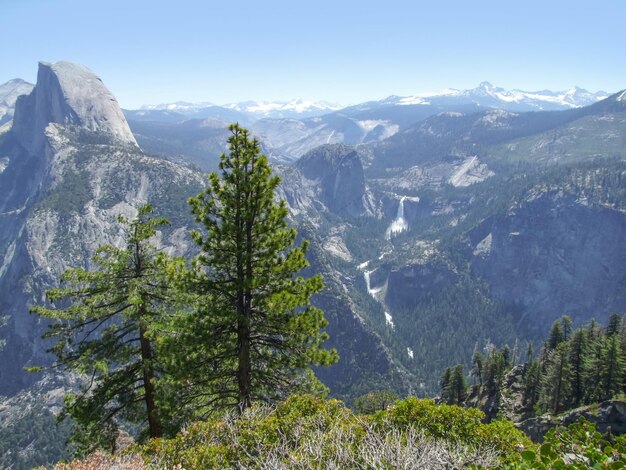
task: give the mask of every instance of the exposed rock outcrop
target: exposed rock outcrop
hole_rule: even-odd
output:
[[[374,213],[373,203],[367,193],[362,163],[357,152],[354,148],[343,145],[323,145],[307,153],[295,163],[306,179],[315,180],[317,189],[317,198],[325,204],[331,212],[346,216],[356,216]]]
[[[494,296],[524,309],[522,321],[535,333],[544,334],[554,320],[566,313],[577,323],[583,323],[593,314],[599,322],[605,322],[609,315],[626,304],[626,292],[622,283],[626,276],[626,253],[623,248],[626,237],[626,217],[618,211],[588,204],[572,195],[557,191],[533,193],[502,217],[488,219],[472,233],[472,247],[474,254],[472,261],[472,272],[488,281]]]
[[[547,432],[551,429],[558,426],[568,426],[579,421],[581,417],[595,424],[598,431],[602,433],[611,433],[617,435],[626,433],[626,402],[619,400],[609,400],[596,405],[590,405],[574,409],[557,416],[546,414],[538,417],[525,420],[518,424],[517,427],[524,431],[533,441],[537,442],[541,441]]]
[[[20,143],[31,152],[41,151],[45,136],[45,130],[50,123],[65,125],[71,124],[93,132],[110,135],[121,143],[137,145],[135,139],[115,98],[98,77],[85,66],[68,62],[59,62],[52,64],[40,61],[36,85],[31,94],[19,97],[16,104],[12,132]]]

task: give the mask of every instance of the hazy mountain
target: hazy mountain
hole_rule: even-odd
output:
[[[313,101],[299,98],[286,102],[249,101],[224,105],[224,107],[246,113],[259,118],[302,118],[320,115],[341,109],[342,106],[322,101]]]
[[[16,100],[19,96],[28,94],[32,91],[33,85],[20,79],[14,79],[0,85],[0,127],[12,119]]]
[[[392,96],[378,102],[371,102],[367,106],[372,107],[390,105],[421,105],[425,106],[434,105],[446,105],[475,104],[481,107],[498,108],[517,111],[561,110],[588,106],[609,96],[609,94],[603,91],[593,93],[575,86],[565,91],[556,91],[544,90],[536,91],[508,90],[495,86],[488,82],[482,82],[477,88],[464,90],[448,89],[433,93],[422,93],[404,97]]]
[[[154,105],[143,105],[139,110],[125,111],[130,118],[142,117],[146,120],[149,116],[155,120],[162,119],[170,120],[175,116],[190,119],[199,119],[206,118],[219,119],[236,117],[233,121],[250,122],[257,119],[268,118],[304,118],[319,115],[338,110],[341,106],[321,101],[315,101],[300,99],[296,99],[286,102],[256,101],[248,101],[236,103],[231,103],[219,106],[208,102],[196,103],[183,102],[165,103]]]
[[[335,105],[298,99],[290,102],[247,102],[217,106],[210,103],[194,103],[182,102],[143,106],[141,110],[124,111],[132,126],[137,127],[144,136],[161,133],[176,134],[182,132],[175,129],[183,121],[192,119],[209,120],[215,128],[220,121],[223,127],[232,122],[238,122],[248,126],[261,140],[270,154],[279,161],[293,161],[319,145],[328,144],[348,144],[353,145],[384,140],[400,131],[433,115],[449,112],[469,114],[491,108],[513,111],[560,110],[583,107],[607,97],[605,92],[592,93],[576,87],[562,92],[543,91],[531,92],[516,90],[508,91],[483,81],[476,89],[464,90],[448,89],[438,93],[426,93],[404,97],[392,96],[379,101],[372,101],[340,109]],[[153,151],[153,143],[166,144],[173,153],[184,155],[189,153],[180,146],[165,143],[162,138],[154,142],[143,141]],[[199,130],[194,140],[210,141],[211,135],[202,135],[202,125],[194,125]],[[196,152],[190,160],[202,167],[211,168]],[[172,129],[168,130],[165,124],[152,124],[153,121],[172,123]],[[149,123],[134,126],[134,121],[149,121]]]

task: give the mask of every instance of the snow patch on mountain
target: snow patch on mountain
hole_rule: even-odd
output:
[[[140,110],[164,110],[177,112],[184,113],[182,114],[196,111],[215,105],[209,102],[192,103],[183,101],[180,101],[172,103],[163,103],[155,105],[145,105],[141,106]]]
[[[320,101],[315,101],[298,98],[288,102],[252,101],[237,103],[232,103],[224,105],[225,108],[260,115],[264,117],[285,117],[289,115],[321,114],[338,110],[342,108],[341,105]]]
[[[495,86],[488,82],[482,82],[477,88],[464,90],[448,88],[438,92],[432,92],[420,93],[404,97],[392,96],[380,102],[384,104],[405,105],[429,105],[438,103],[452,98],[465,101],[483,106],[497,107],[499,102],[503,107],[511,104],[524,105],[530,108],[539,110],[548,109],[563,109],[576,108],[590,105],[609,96],[605,91],[599,91],[594,93],[578,87],[573,87],[567,90],[554,92],[549,90],[534,91],[508,90]]]

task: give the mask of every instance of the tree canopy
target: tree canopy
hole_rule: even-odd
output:
[[[180,353],[175,368],[187,385],[188,401],[207,408],[235,406],[245,410],[254,400],[270,401],[310,384],[312,375],[308,369],[310,364],[327,365],[337,361],[337,352],[323,349],[322,344],[327,337],[323,330],[327,323],[322,311],[309,304],[311,296],[322,288],[321,276],[304,277],[297,274],[308,265],[306,257],[307,242],[296,245],[296,231],[287,224],[288,211],[284,201],[276,202],[275,193],[281,178],[272,174],[267,158],[261,154],[258,141],[237,125],[231,125],[228,154],[221,154],[220,173],[211,173],[206,190],[190,200],[192,212],[203,229],[193,231],[191,236],[201,251],[187,269],[182,261],[172,270],[173,277],[182,291],[190,296],[192,307],[178,316],[176,348]]]
[[[51,351],[56,354],[58,367],[75,371],[87,377],[79,393],[66,396],[64,414],[70,416],[78,426],[74,434],[74,442],[88,450],[94,447],[114,448],[119,418],[142,425],[148,423],[144,433],[154,438],[163,435],[156,382],[160,368],[153,341],[153,327],[164,313],[164,305],[171,297],[161,265],[164,257],[150,241],[158,227],[168,224],[166,219],[151,217],[152,207],[144,204],[139,210],[137,216],[132,222],[120,216],[119,220],[125,228],[125,246],[121,248],[109,245],[99,247],[93,258],[95,270],[69,269],[62,274],[61,287],[47,291],[49,301],[64,308],[33,307],[31,311],[53,320],[45,336],[57,340]]]

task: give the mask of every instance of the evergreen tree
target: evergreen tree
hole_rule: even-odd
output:
[[[616,335],[612,335],[605,339],[602,349],[601,359],[598,364],[598,391],[597,398],[601,401],[606,400],[621,392],[624,378],[625,364],[621,349],[620,344]]]
[[[523,375],[523,398],[524,404],[528,409],[532,410],[538,402],[541,388],[541,368],[538,362],[532,359],[526,366]]]
[[[499,392],[502,386],[502,382],[507,371],[508,365],[506,355],[506,353],[503,353],[504,349],[501,351],[494,349],[489,352],[485,360],[483,371],[483,379],[486,387],[489,392]]]
[[[452,399],[452,392],[451,388],[452,382],[452,369],[449,367],[447,367],[441,377],[439,382],[441,394],[441,399],[446,403],[450,404]]]
[[[573,334],[569,344],[568,361],[570,366],[571,376],[571,404],[578,407],[582,402],[584,398],[584,391],[586,367],[586,362],[588,359],[588,350],[586,340],[586,336],[583,329],[579,328]]]
[[[483,386],[483,367],[484,357],[480,351],[476,351],[473,356],[472,363],[472,375],[478,378],[479,385]]]
[[[609,318],[606,330],[606,335],[610,337],[611,336],[616,335],[620,332],[621,322],[622,324],[622,319],[621,315],[617,314],[612,314]]]
[[[561,411],[564,407],[569,388],[569,377],[570,371],[567,352],[567,343],[559,343],[555,349],[549,351],[547,359],[545,375],[543,377],[541,401],[544,409],[547,409],[556,414]]]
[[[561,325],[561,329],[563,341],[567,341],[571,338],[573,327],[572,325],[573,323],[571,319],[568,315],[563,315],[560,320]]]
[[[534,359],[534,352],[532,342],[528,341],[527,345],[526,356],[526,361],[527,363],[531,363]]]
[[[100,447],[114,449],[118,417],[141,424],[147,422],[146,434],[151,438],[163,435],[158,395],[155,385],[159,369],[152,336],[154,327],[163,315],[163,305],[170,295],[164,279],[162,265],[163,257],[149,241],[159,226],[169,223],[163,218],[150,218],[152,206],[144,205],[134,220],[119,219],[126,227],[126,245],[123,249],[108,245],[98,249],[93,259],[98,270],[69,269],[63,273],[60,288],[50,290],[47,294],[51,303],[70,305],[66,308],[51,309],[40,306],[33,307],[32,311],[53,320],[45,337],[57,340],[51,351],[55,353],[60,367],[76,371],[89,377],[79,394],[66,396],[64,414],[70,416],[78,426],[74,433],[74,441],[85,450]]]
[[[451,374],[450,383],[450,402],[453,404],[461,405],[465,400],[467,393],[467,384],[464,372],[463,365],[459,364],[456,365]]]
[[[549,335],[547,343],[549,349],[554,350],[564,339],[561,321],[557,320],[553,322]]]
[[[308,265],[306,258],[307,243],[294,247],[296,231],[287,224],[287,209],[284,201],[275,202],[275,193],[281,179],[272,175],[267,158],[261,155],[258,140],[250,138],[247,130],[233,124],[230,128],[229,155],[221,154],[220,174],[210,173],[208,189],[190,200],[192,212],[205,231],[193,231],[191,236],[201,250],[188,272],[179,265],[173,271],[186,292],[196,297],[192,308],[179,319],[183,342],[175,347],[180,351],[177,367],[185,383],[189,384],[188,398],[208,410],[217,406],[237,406],[243,410],[256,400],[271,401],[303,386],[311,364],[328,365],[338,361],[337,352],[321,348],[328,335],[321,331],[327,324],[322,311],[310,305],[310,296],[322,289],[322,281],[319,275],[308,278],[295,276]]]

